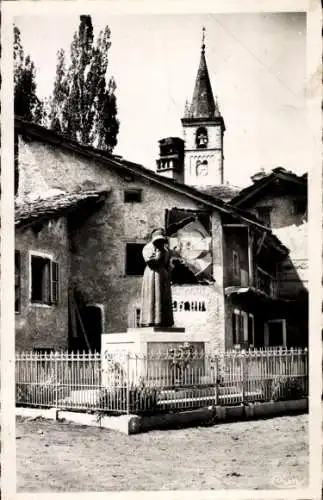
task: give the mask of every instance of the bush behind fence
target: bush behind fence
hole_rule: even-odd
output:
[[[308,353],[306,349],[278,349],[231,351],[209,355],[189,349],[185,349],[151,355],[137,355],[123,351],[112,353],[83,353],[55,352],[48,354],[41,354],[33,352],[16,353],[16,404],[37,407],[54,407],[60,409],[98,411],[115,414],[181,410],[211,405],[229,405],[251,402],[290,399],[298,399],[308,394]]]

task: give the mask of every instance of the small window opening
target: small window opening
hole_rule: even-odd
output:
[[[124,202],[127,203],[140,203],[142,200],[142,190],[140,189],[128,189],[124,191]]]
[[[271,214],[272,208],[270,207],[259,207],[255,210],[257,210],[257,216],[262,223],[266,226],[270,226],[271,224]]]
[[[48,304],[57,304],[58,300],[59,283],[58,264],[50,259],[33,255],[31,258],[31,301],[37,303]]]

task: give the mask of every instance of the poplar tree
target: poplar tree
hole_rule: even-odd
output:
[[[67,124],[64,122],[65,118],[64,108],[68,94],[68,88],[66,76],[66,72],[65,53],[63,49],[58,51],[57,55],[56,78],[55,78],[53,94],[46,102],[48,111],[49,124],[50,128],[58,132],[62,132],[67,129]]]
[[[81,16],[78,31],[74,33],[70,54],[70,64],[67,69],[66,65],[65,54],[62,50],[58,52],[55,83],[50,106],[50,127],[83,144],[90,145],[112,152],[117,142],[117,136],[119,129],[115,91],[116,85],[113,78],[107,79],[108,57],[108,51],[111,45],[110,37],[111,33],[108,27],[99,33],[95,44],[91,16]]]
[[[14,70],[14,111],[15,115],[20,117],[27,121],[43,124],[45,117],[45,111],[43,103],[38,97],[36,93],[36,73],[35,66],[29,55],[25,55],[21,39],[21,34],[18,27],[14,25],[14,44],[13,48]],[[18,146],[18,137],[15,132],[14,141],[14,192],[16,196],[18,191],[19,177]]]
[[[36,90],[36,73],[35,66],[29,55],[25,55],[21,39],[20,29],[14,25],[14,110],[15,114],[28,121],[32,121],[38,123],[42,122],[44,115],[44,109],[42,101],[37,97]]]

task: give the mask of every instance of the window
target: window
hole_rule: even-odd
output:
[[[248,340],[248,317],[246,312],[235,309],[232,315],[233,342],[234,345],[244,345]]]
[[[15,312],[18,313],[20,312],[21,302],[21,259],[20,252],[16,250],[15,253]]]
[[[255,210],[257,210],[257,216],[260,220],[265,226],[270,226],[271,224],[271,212],[272,208],[271,207],[267,207],[263,206],[265,207],[259,207]]]
[[[233,337],[233,344],[236,345],[243,343],[244,339],[243,318],[243,316],[239,313],[241,312],[234,312],[232,316]]]
[[[254,318],[253,314],[248,314],[248,342],[249,346],[254,346]]]
[[[274,347],[286,345],[286,319],[270,319],[265,324],[265,334],[264,338],[265,342],[265,346]]]
[[[31,255],[31,301],[35,303],[45,304],[49,305],[58,303],[59,285],[59,275],[58,264],[50,259],[51,258],[35,255]]]
[[[139,276],[143,275],[146,264],[142,255],[142,251],[145,244],[137,243],[127,243],[126,246],[126,274],[128,275]]]
[[[124,191],[124,202],[127,203],[140,203],[142,200],[142,190],[140,189],[128,189]]]
[[[234,278],[240,279],[240,263],[239,254],[235,251],[233,251],[233,261],[232,265],[233,273]]]

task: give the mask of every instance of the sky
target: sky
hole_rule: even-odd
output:
[[[158,140],[170,136],[183,137],[181,121],[186,100],[191,100],[200,58],[202,27],[206,28],[206,58],[213,90],[226,125],[224,140],[224,181],[237,186],[250,185],[250,176],[262,168],[267,171],[280,166],[302,175],[307,169],[310,139],[306,119],[305,79],[306,75],[306,18],[304,13],[279,13],[175,15],[104,15],[101,10],[100,14],[91,15],[95,34],[109,24],[112,44],[109,50],[108,76],[114,76],[117,84],[117,100],[120,129],[115,153],[154,170],[158,153]],[[52,92],[56,66],[56,53],[62,47],[68,54],[73,34],[79,24],[79,15],[61,16],[57,18],[31,15],[16,17],[15,21],[20,30],[25,53],[30,55],[35,64],[37,72],[37,89],[40,97],[49,96]]]

